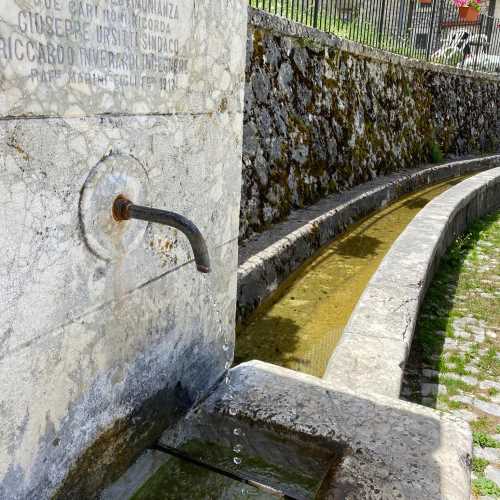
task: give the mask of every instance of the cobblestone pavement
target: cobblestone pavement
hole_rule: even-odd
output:
[[[441,262],[439,269],[426,296],[406,370],[402,393],[402,398],[458,415],[469,422],[473,434],[474,446],[473,471],[473,498],[487,499],[500,497],[500,364],[499,355],[500,333],[500,211],[474,224],[468,233],[455,242]]]

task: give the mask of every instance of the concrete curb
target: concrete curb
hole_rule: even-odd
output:
[[[481,173],[464,181],[433,200],[421,211],[398,238],[372,278],[360,299],[344,331],[341,341],[332,356],[324,376],[325,380],[346,385],[355,390],[368,391],[394,397],[399,397],[404,366],[409,352],[421,304],[440,258],[457,235],[464,231],[472,221],[500,207],[500,167]]]
[[[405,194],[413,191],[420,187],[453,177],[489,169],[500,165],[500,154],[486,157],[458,161],[436,166],[426,166],[410,171],[406,170],[387,176],[380,177],[372,181],[355,187],[349,191],[331,196],[307,208],[295,211],[283,222],[247,241],[240,246],[237,301],[237,323],[242,322],[295,270],[322,246],[328,243],[347,228],[351,224],[377,209],[381,208]]]

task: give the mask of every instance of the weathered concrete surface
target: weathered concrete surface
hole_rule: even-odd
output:
[[[103,127],[97,119],[83,123],[50,121],[41,130],[39,121],[3,122],[0,133],[5,170],[2,176],[2,290],[0,384],[2,420],[0,459],[1,489],[8,498],[27,498],[35,491],[43,498],[59,483],[78,456],[119,419],[126,418],[152,396],[160,395],[155,424],[160,426],[194,402],[222,374],[228,354],[222,350],[222,334],[232,339],[236,280],[238,202],[240,118],[216,115],[187,118],[108,119]],[[147,166],[152,206],[174,210],[195,221],[206,236],[214,272],[206,277],[196,272],[188,241],[177,231],[152,225],[136,249],[116,260],[104,261],[89,251],[80,232],[78,206],[79,192],[91,167],[111,150],[125,150]],[[168,139],[181,127],[188,142],[177,145]],[[221,308],[224,332],[220,332],[212,300]],[[89,471],[82,465],[80,472],[87,481]],[[125,444],[133,446],[134,439],[128,435]],[[99,464],[102,448],[93,459]],[[9,145],[13,141],[24,153]],[[212,168],[204,168],[210,160]]]
[[[500,166],[500,154],[488,157],[452,162],[436,166],[427,166],[380,177],[340,194],[332,195],[307,208],[295,211],[284,221],[240,244],[239,253],[237,312],[237,322],[241,322],[251,313],[296,269],[322,246],[328,243],[355,221],[395,200],[404,194],[423,186],[449,178]]]
[[[440,258],[454,239],[467,228],[471,221],[500,207],[500,168],[498,167],[469,178],[433,200],[420,212],[399,237],[370,281],[352,314],[341,340],[330,360],[324,376],[325,380],[343,384],[354,390],[369,391],[397,398],[400,393],[404,366],[409,352],[421,304]]]
[[[246,6],[244,1],[198,1],[192,16],[179,18],[180,32],[190,34],[186,45],[200,51],[187,64],[188,77],[177,92],[165,93],[156,88],[139,90],[147,105],[142,105],[136,92],[112,92],[84,81],[75,86],[39,81],[36,90],[24,75],[25,67],[0,58],[0,77],[6,90],[0,99],[0,195],[2,202],[0,236],[0,499],[91,498],[106,483],[115,478],[140,451],[205,394],[218,379],[232,357],[236,281]],[[80,192],[96,170],[100,171],[108,158],[130,159],[122,165],[131,178],[138,172],[152,206],[178,212],[196,223],[207,240],[213,269],[208,277],[196,272],[190,247],[182,233],[150,224],[133,246],[116,255],[101,255],[88,246],[87,227],[82,227]],[[18,3],[1,0],[1,36],[20,31],[16,28]],[[22,8],[55,16],[57,8],[46,10],[37,1]],[[79,91],[83,102],[77,109],[71,106]],[[182,12],[191,2],[172,1]],[[118,240],[125,236],[116,230],[112,236]],[[131,14],[131,10],[122,5],[121,12]],[[111,211],[104,218],[111,223]],[[224,92],[218,86],[228,84]]]
[[[409,59],[363,46],[251,8],[247,48],[242,194],[240,236],[242,240],[282,220],[293,210],[313,203],[329,194],[347,189],[378,176],[426,162],[433,147],[439,146],[446,156],[499,151],[500,126],[500,80],[498,76],[474,73]]]
[[[230,371],[230,388],[221,383],[217,389],[185,422],[188,427],[190,419],[200,419],[200,413],[207,420],[214,415],[225,415],[227,424],[219,423],[219,433],[243,425],[246,430],[245,442],[254,443],[253,437],[266,430],[291,440],[307,437],[323,445],[327,444],[339,454],[339,461],[332,469],[323,487],[324,498],[341,498],[346,500],[399,498],[420,500],[425,499],[470,500],[470,464],[472,448],[471,436],[466,423],[461,420],[424,407],[374,394],[356,392],[337,384],[331,384],[311,376],[257,361],[238,366]],[[168,433],[162,439],[169,441]]]

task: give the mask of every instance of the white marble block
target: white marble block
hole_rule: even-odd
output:
[[[132,455],[159,430],[174,421],[220,378],[233,353],[238,224],[240,194],[243,86],[245,61],[246,7],[244,0],[0,0],[0,303],[0,498],[47,498],[54,494],[81,499],[102,487],[113,475],[113,461]],[[111,219],[111,203],[122,188],[137,203],[180,213],[198,225],[207,242],[213,270],[208,276],[197,272],[188,240],[179,232],[163,226],[135,221],[116,223]],[[96,197],[93,189],[98,191],[99,206],[110,209],[88,221]]]

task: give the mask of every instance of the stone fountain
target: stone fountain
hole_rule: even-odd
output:
[[[400,494],[407,498],[467,498],[469,485],[467,473],[471,442],[465,426],[430,410],[381,396],[361,394],[297,373],[254,361],[231,370],[229,383],[223,381],[234,350],[234,335],[246,21],[245,0],[25,0],[0,0],[0,195],[2,200],[0,276],[0,499],[94,498],[120,476],[153,443],[179,447],[208,422],[217,422],[211,439],[224,441],[226,429],[242,428],[255,453],[277,461],[293,448],[284,466],[299,467],[301,450],[326,450],[329,460],[320,483],[324,498],[388,498]],[[117,199],[128,199],[136,206],[175,213],[201,233],[210,261],[210,274],[197,273],[187,232],[136,217],[140,210],[112,210]],[[286,436],[276,450],[259,437],[262,432]],[[287,491],[287,483],[275,478],[273,486]]]

